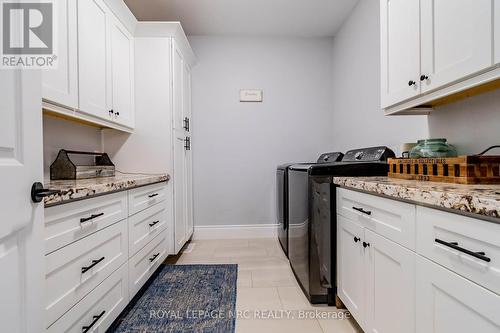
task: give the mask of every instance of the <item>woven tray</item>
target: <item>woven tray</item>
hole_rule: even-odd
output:
[[[428,158],[414,159],[402,158],[388,159],[388,164],[391,167],[387,177],[410,180],[431,181],[439,182],[463,184],[500,184],[500,156],[488,156],[474,155],[472,156],[462,156],[454,158]]]

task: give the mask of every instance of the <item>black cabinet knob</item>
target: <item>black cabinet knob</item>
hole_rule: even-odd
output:
[[[114,110],[112,109],[110,110],[109,111],[110,116],[112,114],[114,114]]]
[[[354,237],[354,242],[356,243],[360,241],[361,239],[357,237]]]
[[[416,85],[416,82],[412,80],[411,79],[408,83],[409,87],[410,86]]]
[[[116,112],[115,115],[118,116],[121,114],[118,112]]]
[[[430,78],[426,75],[421,75],[420,77],[420,81],[424,81],[429,79]]]
[[[370,243],[364,242],[363,243],[363,247],[366,248],[370,246]]]

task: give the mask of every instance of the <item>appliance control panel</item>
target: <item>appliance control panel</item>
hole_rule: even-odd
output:
[[[389,158],[396,157],[393,151],[387,147],[382,146],[380,147],[376,147],[357,149],[349,151],[346,153],[341,162],[353,162],[360,161],[358,162],[379,161],[385,161]]]
[[[318,159],[317,163],[325,163],[336,162],[341,161],[344,156],[344,154],[340,152],[332,152],[330,153],[326,153],[321,155]]]

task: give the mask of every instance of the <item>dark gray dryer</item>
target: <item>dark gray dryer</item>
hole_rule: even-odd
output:
[[[300,164],[290,166],[288,172],[288,185],[289,199],[288,210],[289,234],[288,255],[292,269],[303,291],[311,303],[325,303],[334,305],[336,294],[336,187],[332,182],[332,176],[381,176],[386,175],[388,171],[387,158],[394,157],[394,153],[386,147],[375,147],[362,149],[352,150],[346,153],[341,162],[314,164]]]
[[[278,231],[279,241],[284,252],[288,257],[288,206],[289,202],[288,197],[288,170],[291,165],[297,165],[297,163],[287,163],[287,164],[278,165],[276,173],[276,204]],[[328,163],[338,161],[340,161],[344,155],[340,152],[324,153],[319,157],[317,163]],[[315,163],[301,163],[304,164],[311,165]]]

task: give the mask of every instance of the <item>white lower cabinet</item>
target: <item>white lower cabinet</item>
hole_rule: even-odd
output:
[[[48,328],[47,332],[52,333],[79,333],[87,331],[90,332],[105,332],[129,302],[128,289],[128,274],[127,265],[125,264],[96,288],[52,326]]]
[[[413,205],[416,211],[405,223],[413,227],[404,227],[416,241],[416,252],[397,243],[400,239],[398,233],[380,235],[375,231],[369,219],[352,219],[338,214],[337,234],[338,240],[338,295],[366,333],[500,333],[500,298],[498,278],[499,239],[500,225],[454,214]],[[393,200],[364,194],[361,204],[376,211],[375,207],[389,207],[393,202],[396,210],[402,204]],[[349,190],[339,189],[340,202],[351,195]],[[353,203],[338,206],[340,212],[348,210],[342,210]]]
[[[46,210],[46,231],[45,246],[48,250],[45,259],[45,286],[46,290],[45,323],[48,332],[104,332],[118,316],[132,298],[152,275],[165,259],[172,244],[171,237],[171,220],[166,199],[167,186],[163,183],[146,186],[123,192],[48,208]],[[129,203],[135,208],[129,211]]]
[[[339,240],[339,277],[338,290],[339,296],[353,315],[358,321],[360,325],[363,325],[363,319],[365,316],[365,286],[364,282],[365,278],[364,255],[362,240],[364,231],[362,227],[351,221],[339,215],[338,219],[340,227]]]
[[[133,298],[143,285],[148,280],[165,258],[167,253],[167,250],[165,246],[167,239],[168,231],[163,231],[139,252],[129,260],[129,293],[131,298]]]
[[[417,306],[417,333],[468,333],[472,332],[489,333],[500,333],[500,296],[489,291],[441,266],[419,256],[417,260],[417,282],[416,286],[417,294],[416,300]]]
[[[366,333],[406,333],[415,332],[415,253],[365,228],[350,220],[339,215],[339,269],[339,280],[338,284],[339,296]]]
[[[55,321],[118,268],[128,260],[128,234],[126,219],[83,239],[46,256],[46,277],[47,299],[46,309],[47,313],[47,327]]]
[[[409,250],[387,239],[368,230],[365,230],[364,242],[367,244],[365,256],[366,306],[366,333],[392,333],[415,332],[415,286],[416,254]]]

